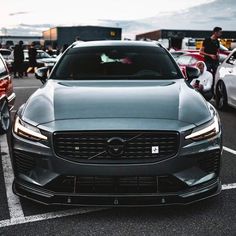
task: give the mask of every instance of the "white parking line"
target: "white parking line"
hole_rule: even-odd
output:
[[[224,146],[223,145],[223,150],[224,150],[233,154],[236,155],[236,151],[232,149],[228,148]]]
[[[27,223],[33,222],[46,220],[64,217],[68,216],[79,215],[88,213],[93,212],[100,211],[108,208],[80,208],[78,209],[71,209],[63,211],[46,213],[44,214],[35,215],[31,216],[14,218],[0,221],[0,228],[9,226]]]
[[[12,183],[14,179],[14,177],[11,162],[9,153],[8,146],[6,138],[6,135],[0,137],[2,138],[1,140],[2,152],[6,153],[3,155],[2,156],[2,163],[4,178],[5,183],[6,191],[7,198],[9,211],[10,215],[10,219],[15,218],[20,218],[24,217],[23,211],[21,206],[19,198],[12,192]]]
[[[223,184],[222,186],[222,190],[225,190],[236,189],[236,183],[231,183],[229,184]]]
[[[8,206],[9,209],[10,219],[0,221],[0,228],[3,227],[31,222],[44,220],[62,217],[66,216],[83,214],[91,212],[93,212],[105,209],[106,208],[84,208],[82,207],[78,209],[71,209],[63,211],[56,212],[52,212],[44,214],[29,216],[25,217],[22,208],[18,195],[17,197],[12,191],[12,183],[14,179],[14,177],[10,158],[6,135],[2,135],[0,143],[1,149],[0,149],[2,153],[4,153],[2,156],[2,164],[4,176]]]

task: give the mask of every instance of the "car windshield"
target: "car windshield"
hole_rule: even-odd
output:
[[[105,46],[107,47],[84,47],[72,48],[64,55],[62,57],[53,72],[50,78],[65,80],[63,79],[71,80],[94,79],[168,79],[176,79],[181,77],[181,73],[178,67],[168,53],[163,48],[155,47],[113,46],[111,47]]]

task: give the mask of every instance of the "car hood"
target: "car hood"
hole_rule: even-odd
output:
[[[129,81],[125,80],[119,81],[64,81],[48,80],[46,84],[35,92],[28,101],[25,106],[22,114],[22,118],[27,121],[36,125],[59,120],[90,119],[130,118],[131,119],[147,119],[176,120],[190,124],[199,124],[210,120],[210,113],[207,103],[200,94],[186,84],[183,78],[178,80],[156,81]]]

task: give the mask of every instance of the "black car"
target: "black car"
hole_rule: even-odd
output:
[[[124,41],[75,42],[60,58],[47,79],[47,68],[40,68],[36,73],[36,77],[46,83],[32,95],[26,103],[21,106],[16,115],[13,128],[12,159],[15,175],[13,190],[17,195],[46,204],[95,205],[127,206],[146,205],[186,204],[219,194],[221,190],[220,169],[222,146],[221,125],[215,108],[187,83],[173,58],[166,49],[156,43]],[[199,73],[197,68],[187,68],[189,78],[197,77]]]

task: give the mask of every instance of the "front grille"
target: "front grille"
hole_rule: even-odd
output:
[[[161,177],[153,176],[136,176],[132,177],[126,176],[119,177],[101,176],[60,176],[43,188],[45,188],[51,191],[63,193],[105,193],[114,194],[140,193],[155,193],[159,192],[164,193],[175,192],[183,190],[187,188],[186,184],[185,184],[176,178],[172,176],[159,176]]]
[[[36,163],[35,164],[35,159],[31,156],[24,154],[26,153],[16,152],[15,150],[14,155],[14,160],[16,171],[19,173],[26,174],[35,167]]]
[[[159,160],[171,157],[177,154],[179,146],[179,136],[177,132],[58,132],[54,134],[54,148],[56,155],[62,158],[75,161],[94,160],[130,160],[134,159],[138,160],[143,159],[148,159]],[[112,146],[114,152],[116,151],[119,153],[112,153],[108,150],[113,139],[118,139],[118,148]],[[118,150],[119,147],[123,150]]]

